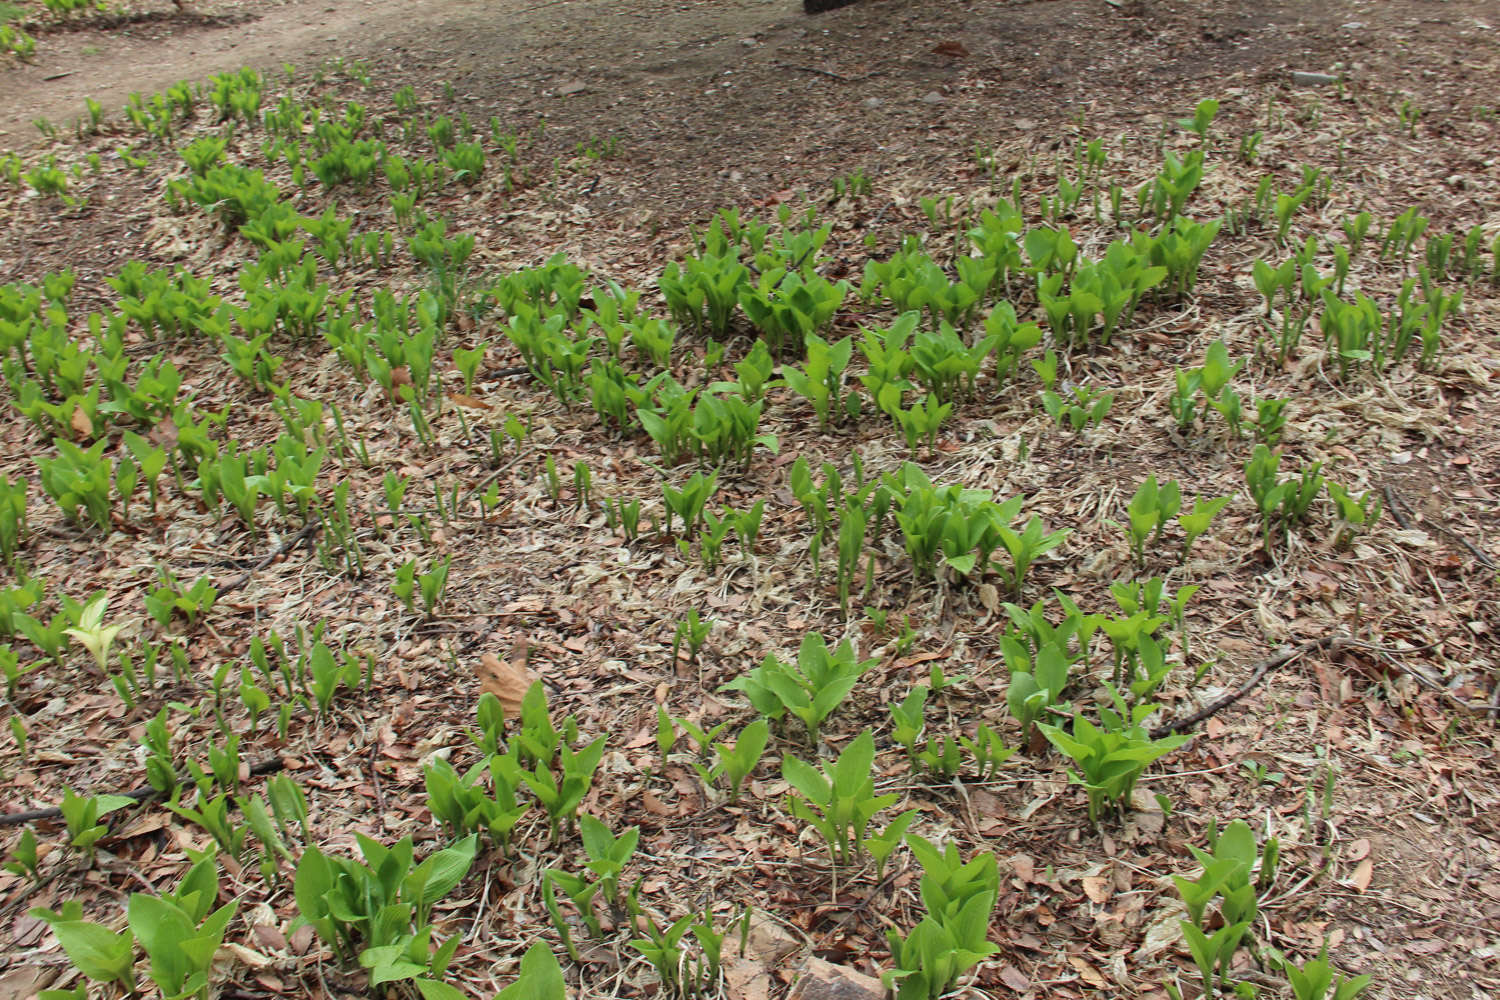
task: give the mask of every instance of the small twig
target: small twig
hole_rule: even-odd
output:
[[[1410,529],[1412,525],[1404,510],[1404,502],[1396,494],[1393,488],[1389,485],[1384,485],[1383,491],[1386,502],[1386,509],[1390,511],[1399,526],[1404,530]]]
[[[1343,636],[1325,636],[1294,647],[1284,647],[1275,654],[1261,661],[1252,669],[1251,676],[1234,691],[1186,717],[1169,722],[1152,730],[1151,739],[1158,739],[1193,727],[1235,703],[1253,691],[1270,671],[1281,667],[1307,654],[1320,649],[1335,650],[1349,641]]]
[[[377,816],[380,828],[384,832],[386,828],[384,817],[384,801],[382,788],[378,774],[376,757],[379,743],[378,732],[375,739],[371,741],[369,752],[369,766],[372,786],[375,793],[377,810]]]
[[[59,819],[63,818],[62,810],[58,806],[16,813],[0,815],[0,826],[11,826]],[[280,758],[271,758],[251,765],[249,772],[251,776],[259,776],[279,772],[286,766]],[[158,797],[160,793],[149,785],[136,788],[120,794],[137,802],[144,802]],[[186,782],[190,780],[190,775],[179,775],[179,782]]]
[[[310,543],[323,521],[320,514],[313,512],[304,526],[291,540],[285,541],[260,559],[253,566],[238,577],[218,587],[218,597],[244,587],[256,573],[270,565],[279,557],[290,552],[305,541]]]
[[[1464,547],[1474,559],[1487,569],[1494,570],[1498,567],[1493,559],[1463,536],[1450,528],[1426,518],[1422,518],[1421,526],[1442,534]],[[1383,491],[1387,508],[1402,529],[1411,529],[1413,525],[1410,515],[1412,510],[1390,485],[1385,485]]]

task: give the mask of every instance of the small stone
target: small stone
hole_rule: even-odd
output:
[[[1325,86],[1337,82],[1339,78],[1333,75],[1315,72],[1293,71],[1291,75],[1292,83],[1297,86]]]
[[[1342,24],[1341,28],[1345,30],[1354,31],[1360,30],[1364,28],[1365,24],[1359,21],[1353,21]]]
[[[1034,129],[1038,126],[1036,122],[1027,118],[1018,118],[1013,120],[1012,124],[1017,130],[1024,131],[1029,131]]]
[[[931,104],[936,104],[941,103],[944,99],[942,95],[936,91],[930,91],[921,98],[924,103]]]
[[[810,958],[798,976],[788,996],[788,1000],[884,1000],[886,993],[880,981],[849,968],[838,966],[815,957]]]
[[[752,37],[747,37],[740,40],[741,45],[746,48],[754,48],[758,43],[756,39]]]
[[[862,102],[862,106],[868,109],[873,110],[882,106],[883,102],[879,97],[869,97]]]
[[[556,90],[557,95],[562,96],[569,96],[581,93],[587,89],[587,85],[581,80],[573,79],[564,82]]]

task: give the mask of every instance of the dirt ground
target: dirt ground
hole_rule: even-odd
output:
[[[577,162],[583,149],[609,143],[609,154],[513,198],[475,194],[449,206],[489,269],[534,264],[562,249],[582,265],[644,284],[686,246],[687,232],[726,204],[763,212],[825,195],[832,181],[862,169],[880,196],[841,212],[831,255],[856,284],[875,233],[883,250],[921,220],[920,197],[990,193],[989,171],[1036,185],[1079,138],[1125,136],[1144,149],[1205,96],[1223,100],[1217,131],[1235,137],[1278,121],[1261,165],[1287,179],[1309,162],[1340,171],[1339,203],[1309,228],[1337,235],[1340,214],[1366,208],[1384,218],[1416,203],[1438,231],[1499,227],[1500,12],[1491,0],[1259,0],[1021,0],[872,0],[810,18],[791,0],[365,0],[137,5],[100,27],[38,25],[35,63],[0,67],[0,146],[36,155],[49,147],[32,123],[46,118],[66,137],[87,96],[115,110],[131,95],[253,64],[268,72],[363,62],[382,97],[404,84],[453,110],[535,131],[538,164]],[[1495,292],[1472,289],[1461,331],[1475,351],[1430,379],[1361,394],[1319,383],[1328,410],[1304,422],[1305,448],[1344,448],[1369,487],[1404,502],[1361,560],[1310,543],[1281,564],[1221,543],[1195,612],[1229,668],[1243,669],[1271,647],[1350,621],[1410,651],[1406,670],[1372,653],[1305,659],[1215,724],[1153,789],[1171,792],[1185,821],[1149,812],[1110,835],[1089,830],[1057,771],[1010,780],[963,800],[965,832],[1000,855],[1005,876],[995,928],[1006,950],[983,970],[970,996],[1163,996],[1155,970],[1170,952],[1154,902],[1173,890],[1151,858],[1165,851],[1184,869],[1204,818],[1228,802],[1301,831],[1296,882],[1265,906],[1279,941],[1307,952],[1330,935],[1341,967],[1375,975],[1377,998],[1466,1000],[1500,995],[1500,837],[1493,715],[1499,509]],[[702,579],[673,578],[663,555],[630,566],[635,583],[600,585],[606,570],[579,563],[577,533],[598,528],[549,511],[534,481],[516,509],[537,520],[461,552],[473,591],[456,620],[503,647],[524,639],[486,613],[533,614],[563,693],[644,746],[653,683],[634,664],[663,650]],[[1153,470],[1207,486],[1236,476],[1226,456],[1178,440],[1133,450],[1173,369],[1215,337],[1243,336],[1257,313],[1241,273],[1261,250],[1236,243],[1204,265],[1219,279],[1187,313],[1165,318],[1126,353],[1117,439],[1095,449],[1040,435],[1028,461],[1014,453],[1023,418],[997,409],[957,432],[950,464],[989,478],[996,489],[1057,495],[1053,519],[1077,525],[1075,554],[1111,544],[1099,514]],[[633,794],[622,776],[611,814],[642,825],[660,858],[721,888],[742,887],[795,924],[821,957],[873,972],[883,916],[873,896],[843,909],[807,896],[805,867],[742,856],[750,809],[697,813]],[[161,178],[154,168],[67,219],[19,198],[0,219],[0,284],[72,266],[88,308],[109,300],[100,279],[143,252],[210,272],[225,245],[204,231],[166,237],[145,205]],[[407,707],[380,709],[329,743],[343,760],[388,757],[384,787],[322,776],[330,789],[381,800],[381,829],[398,836],[418,806],[395,804],[401,781],[419,790],[418,755],[389,745],[462,731],[469,704],[433,651],[442,631],[391,636],[392,651],[434,673]],[[708,677],[725,680],[769,641],[835,621],[825,596],[808,603],[789,574],[767,586],[711,588],[705,608],[743,620]],[[934,649],[991,654],[1001,621],[967,606],[979,622],[934,616]],[[1313,822],[1298,825],[1326,756],[1338,758],[1336,831],[1321,859]],[[772,495],[796,452],[837,457],[860,441],[814,433],[804,419],[799,438],[744,496]],[[64,533],[48,536],[51,558],[98,574],[150,557],[96,550]],[[640,996],[617,956],[592,962],[593,996]],[[599,433],[559,416],[556,454],[593,459]],[[6,809],[48,804],[55,773],[39,785],[7,771]],[[887,662],[876,694],[897,701],[927,658]],[[1050,582],[1100,590],[1101,572],[1080,554]],[[4,912],[29,949],[40,946],[41,929],[13,899]],[[465,947],[501,949],[527,932],[524,924],[490,928]],[[1246,762],[1291,775],[1283,786],[1243,787]],[[384,606],[362,592],[334,589],[378,629]],[[959,812],[958,798],[945,788],[926,793],[931,816]],[[995,718],[982,693],[954,710],[965,718]],[[1210,196],[1227,207],[1248,191],[1227,179]],[[453,472],[445,462],[402,456],[414,473]],[[173,548],[166,530],[139,542],[154,558]],[[510,904],[523,895],[512,872],[492,886]],[[646,470],[633,453],[611,459],[621,478]],[[290,359],[292,376],[324,379],[313,359]],[[1293,73],[1334,74],[1343,84],[1295,84]],[[272,600],[269,620],[294,620],[298,606]],[[1401,107],[1421,109],[1420,128],[1397,127]],[[211,383],[203,399],[228,404],[233,391]],[[263,976],[237,996],[277,994]],[[15,437],[5,463],[19,469],[26,445]],[[47,766],[72,774],[78,761],[61,752]],[[126,141],[118,118],[99,148]],[[475,988],[507,979],[466,971]],[[1079,371],[1106,372],[1103,359],[1082,358]],[[883,726],[878,698],[860,722]],[[661,621],[629,620],[654,602]],[[232,422],[246,428],[260,415],[247,407]],[[285,996],[302,989],[283,964]],[[370,404],[367,427],[390,418]]]
[[[620,139],[631,175],[590,194],[590,210],[634,208],[668,223],[727,204],[764,199],[784,187],[822,182],[859,164],[870,173],[951,169],[978,141],[994,145],[1016,137],[1057,139],[1064,124],[1081,120],[1100,135],[1153,122],[1209,94],[1287,82],[1291,71],[1343,73],[1364,87],[1411,99],[1437,113],[1459,114],[1488,103],[1497,57],[1494,9],[1490,3],[1265,2],[1261,3],[1037,0],[979,3],[868,1],[809,19],[792,0],[653,2],[642,0],[558,0],[532,4],[503,0],[326,0],[225,4],[194,0],[181,9],[148,7],[123,28],[45,31],[36,62],[4,72],[0,130],[13,144],[36,140],[35,118],[65,124],[81,113],[86,96],[117,108],[131,92],[153,93],[175,82],[251,65],[270,70],[336,58],[368,60],[389,78],[451,82],[476,112],[515,122],[544,118],[569,143],[607,135]]]

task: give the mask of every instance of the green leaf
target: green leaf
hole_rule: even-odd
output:
[[[98,982],[132,984],[134,957],[132,936],[127,933],[116,933],[99,924],[79,920],[51,921],[53,930],[70,960],[85,976]],[[38,911],[32,911],[34,916],[39,916]]]
[[[783,758],[782,767],[783,778],[794,788],[810,801],[820,804],[827,804],[832,799],[832,790],[826,777],[817,769],[793,756]]]
[[[550,948],[544,942],[537,942],[530,947],[522,957],[520,971],[517,981],[499,992],[494,1000],[566,1000],[566,986],[560,966]],[[447,1000],[442,997],[427,997],[424,992],[424,1000]]]
[[[477,848],[477,834],[472,834],[452,846],[430,856],[412,874],[425,870],[426,879],[422,889],[420,902],[423,907],[430,906],[447,895],[467,874],[473,862]]]
[[[453,986],[439,981],[430,979],[419,978],[414,981],[417,988],[424,1000],[469,1000],[468,996]]]

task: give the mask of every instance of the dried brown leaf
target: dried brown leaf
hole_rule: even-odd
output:
[[[491,693],[499,700],[507,718],[519,717],[523,698],[534,679],[525,666],[524,657],[519,663],[503,661],[493,653],[484,653],[476,667],[476,672],[484,692]]]

